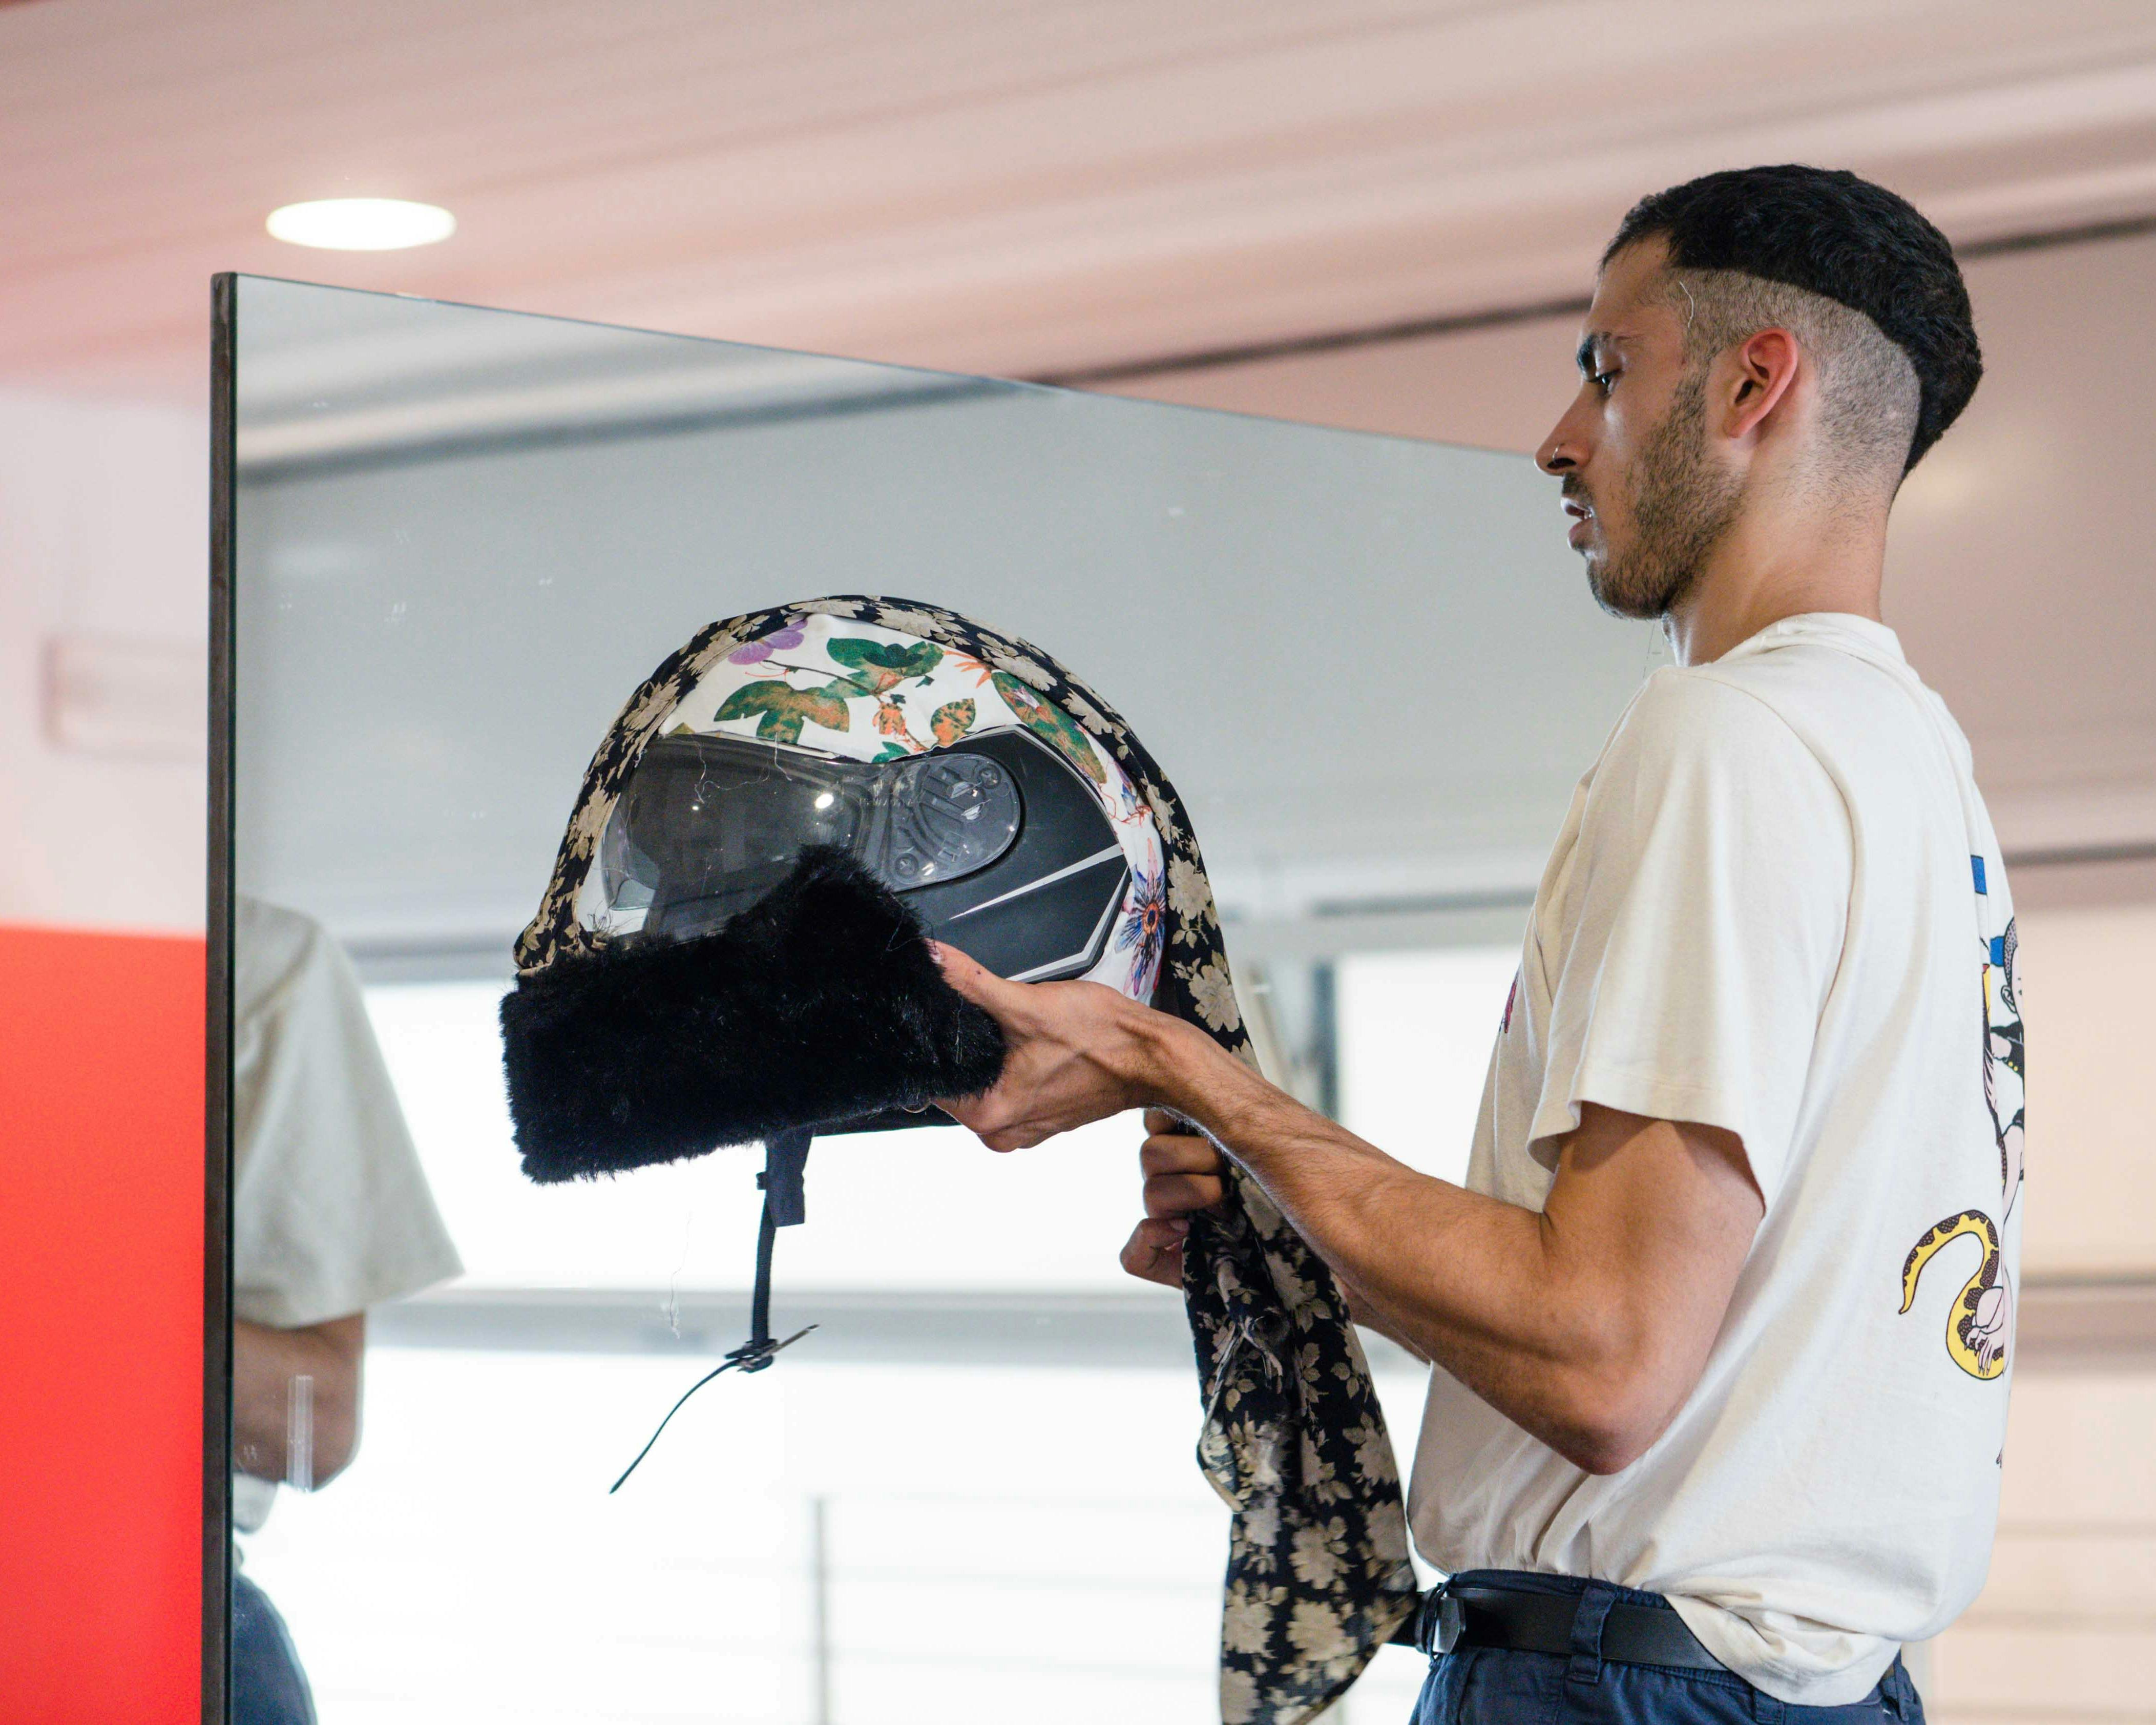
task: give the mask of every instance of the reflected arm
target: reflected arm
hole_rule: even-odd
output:
[[[311,1326],[285,1329],[236,1321],[233,1324],[233,1455],[235,1466],[249,1475],[280,1482],[288,1476],[287,1435],[291,1378],[304,1374],[313,1378],[311,1477],[317,1487],[342,1471],[352,1461],[358,1442],[362,1360],[365,1337],[365,1315],[362,1312]]]

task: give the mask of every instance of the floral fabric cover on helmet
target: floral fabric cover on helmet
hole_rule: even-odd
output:
[[[660,665],[625,707],[590,765],[540,911],[516,942],[516,963],[526,974],[603,945],[607,936],[577,914],[602,832],[644,749],[679,721],[868,760],[937,746],[958,725],[1019,722],[1062,748],[1116,809],[1142,808],[1148,819],[1120,821],[1135,886],[1101,978],[1205,1030],[1219,1045],[1255,1067],[1199,846],[1173,789],[1126,722],[1089,687],[1040,649],[922,602],[845,595],[755,612],[709,625]],[[1359,1341],[1335,1278],[1256,1183],[1231,1163],[1222,1212],[1195,1218],[1184,1251],[1184,1293],[1201,1391],[1199,1466],[1232,1512],[1220,1646],[1219,1704],[1223,1725],[1306,1725],[1334,1703],[1419,1603],[1395,1459]],[[1118,979],[1143,971],[1154,979],[1143,993]]]
[[[878,624],[813,608],[794,607],[793,621],[729,650],[683,693],[659,734],[731,735],[863,762],[897,761],[998,730],[1023,728],[1048,745],[1091,788],[1113,828],[1129,869],[1130,885],[1101,958],[1082,978],[1104,983],[1142,1003],[1153,999],[1163,953],[1167,898],[1162,840],[1152,813],[1119,762],[1048,696],[1055,680],[1043,666],[1016,651],[988,660],[942,645],[899,624],[932,619],[889,608]],[[578,899],[578,921],[594,933],[608,931],[610,919],[593,870]]]

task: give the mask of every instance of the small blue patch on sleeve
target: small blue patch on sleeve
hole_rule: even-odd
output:
[[[2004,968],[2006,963],[2004,936],[1993,938],[1990,943],[1990,963],[1996,967]]]
[[[1987,891],[1984,859],[1979,855],[1972,855],[1970,859],[1973,870],[1974,890],[1979,895],[1985,895]]]

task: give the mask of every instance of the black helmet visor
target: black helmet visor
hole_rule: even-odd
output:
[[[1012,846],[1023,819],[1019,793],[1007,768],[982,754],[943,751],[877,762],[855,762],[729,736],[676,734],[652,743],[609,819],[599,845],[598,872],[603,908],[619,927],[675,940],[711,932],[762,897],[787,876],[805,847],[823,845],[842,848],[889,887],[903,891],[961,879],[988,866]]]

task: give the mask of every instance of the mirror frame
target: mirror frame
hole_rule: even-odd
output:
[[[229,1527],[232,1400],[231,1088],[234,581],[234,485],[237,275],[221,272],[212,280],[208,697],[206,911],[207,954],[204,1173],[202,1648],[202,1717],[205,1725],[228,1725],[232,1534]]]

